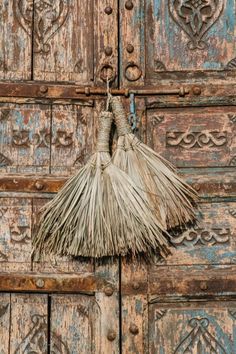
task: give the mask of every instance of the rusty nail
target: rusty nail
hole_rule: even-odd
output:
[[[107,6],[104,11],[106,11],[104,12],[108,15],[112,14],[112,13],[113,10],[111,6]]]
[[[104,291],[106,296],[112,296],[114,291],[112,287],[110,286],[106,286],[108,287],[105,287]]]
[[[133,6],[133,2],[131,0],[128,0],[127,2],[126,0],[125,7],[127,10],[132,10],[134,5]]]
[[[39,182],[40,181],[36,181],[35,184],[35,188],[38,190],[42,190],[44,188],[44,184]]]
[[[134,50],[134,46],[133,45],[129,43],[126,47],[126,49],[128,53],[132,53]]]
[[[199,191],[201,187],[200,184],[196,183],[193,185],[193,188],[197,191]]]
[[[203,280],[200,284],[200,289],[204,291],[206,291],[208,288],[207,283],[204,281]]]
[[[196,95],[200,95],[201,93],[201,88],[198,86],[194,86],[193,89],[193,94]]]
[[[116,337],[116,334],[114,330],[109,330],[107,334],[107,339],[110,341],[114,341]]]
[[[108,57],[109,56],[111,55],[113,51],[111,47],[109,46],[108,45],[105,49],[105,53]]]
[[[131,324],[129,328],[130,333],[134,334],[132,335],[137,335],[139,333],[139,329],[138,328],[135,324]]]
[[[39,288],[43,288],[45,284],[44,280],[42,279],[37,279],[36,284],[37,287]]]
[[[40,88],[39,89],[42,94],[44,94],[48,92],[48,87],[46,86],[40,86]]]
[[[134,290],[138,290],[140,288],[140,284],[138,282],[134,282],[133,284],[133,288]]]

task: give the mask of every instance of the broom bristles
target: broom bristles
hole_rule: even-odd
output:
[[[113,157],[113,163],[131,176],[136,184],[148,197],[151,207],[156,210],[156,215],[162,227],[169,230],[179,228],[179,230],[183,230],[191,224],[195,222],[195,209],[198,198],[196,191],[187,184],[176,172],[174,166],[149,147],[143,143],[132,133],[127,121],[124,110],[119,98],[113,96],[112,101],[113,112],[118,129],[118,145]]]
[[[168,241],[163,234],[163,227],[155,217],[146,197],[137,187],[130,177],[116,166],[112,164],[110,155],[107,151],[109,145],[98,138],[98,151],[92,156],[87,164],[73,177],[67,183],[51,202],[47,205],[42,215],[38,233],[33,240],[34,248],[42,254],[52,253],[58,255],[66,255],[90,257],[98,257],[118,255],[124,255],[128,253],[136,254],[140,252],[148,252],[152,249],[158,249],[163,256],[168,255]],[[108,143],[107,135],[110,130],[112,115],[106,118],[106,138]]]

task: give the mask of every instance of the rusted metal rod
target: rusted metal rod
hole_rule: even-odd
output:
[[[8,97],[35,98],[42,99],[40,98],[53,99],[74,99],[90,97],[95,96],[105,96],[107,92],[106,88],[100,87],[78,87],[77,85],[67,84],[55,84],[51,83],[49,84],[34,82],[0,82],[0,97]],[[118,95],[122,96],[129,97],[130,94],[134,94],[138,96],[159,95],[174,95],[182,97],[191,93],[195,95],[202,93],[200,87],[198,91],[191,88],[187,88],[183,86],[175,88],[163,86],[164,87],[158,86],[159,87],[147,88],[136,88],[131,88],[111,89],[111,93],[114,95]]]

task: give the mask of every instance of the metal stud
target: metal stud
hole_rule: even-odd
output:
[[[38,288],[43,288],[45,284],[45,283],[43,279],[37,279],[36,283],[35,283]]]
[[[44,94],[48,92],[48,87],[43,85],[42,87],[41,85],[39,89],[40,93]]]
[[[135,324],[131,324],[129,328],[130,333],[134,335],[137,335],[139,333],[139,329],[138,328]]]
[[[132,286],[134,290],[138,290],[140,288],[140,284],[139,283],[135,281]]]
[[[200,95],[201,93],[201,87],[197,86],[194,86],[193,89],[193,94],[196,95]]]
[[[110,341],[114,341],[116,338],[116,332],[113,330],[109,330],[107,334],[107,339]]]
[[[128,44],[126,47],[126,49],[128,53],[132,53],[134,50],[134,46],[132,44]]]
[[[105,295],[108,296],[112,296],[114,291],[112,287],[110,286],[106,286],[104,290]]]
[[[104,12],[108,15],[112,14],[113,10],[111,6],[107,6],[104,11],[106,11]]]
[[[113,50],[112,49],[110,46],[107,46],[105,49],[105,54],[108,56],[112,55]]]
[[[38,190],[42,190],[44,188],[44,184],[38,181],[36,181],[35,184],[35,188]]]
[[[125,8],[128,10],[132,10],[134,6],[132,1],[131,0],[127,0],[125,4]]]
[[[204,291],[206,291],[208,288],[207,282],[203,281],[200,283],[200,289]]]

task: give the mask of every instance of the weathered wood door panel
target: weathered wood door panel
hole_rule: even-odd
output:
[[[234,70],[236,50],[235,45],[235,0],[201,1],[148,0],[134,0],[130,2],[123,0],[120,3],[120,22],[122,57],[120,64],[120,73],[122,84],[126,86],[131,85],[158,84],[160,79],[183,81],[187,78],[197,80],[202,77],[215,76],[223,78],[227,75],[231,76],[229,70]]]
[[[76,82],[81,85],[103,84],[106,79],[107,70],[114,80],[117,75],[117,2],[113,0],[108,3],[114,11],[105,10],[107,3],[101,0],[75,0],[39,1],[16,0],[0,2],[0,16],[1,20],[0,29],[1,36],[0,49],[0,79],[6,79],[59,81],[69,81]]]

